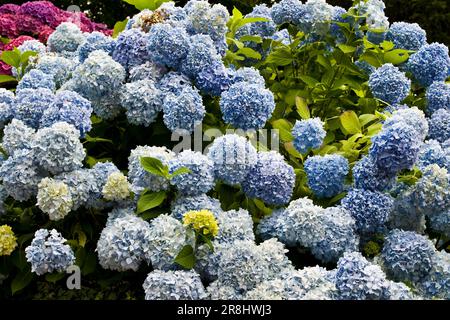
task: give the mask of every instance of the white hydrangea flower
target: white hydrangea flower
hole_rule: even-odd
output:
[[[118,201],[123,200],[129,197],[131,192],[131,186],[127,179],[125,175],[118,171],[110,174],[105,185],[102,190],[102,193],[105,199],[111,201]]]
[[[44,178],[38,185],[37,204],[42,211],[48,214],[50,219],[55,221],[63,219],[71,210],[73,206],[73,201],[70,193],[69,188],[64,182],[58,181],[51,178]]]

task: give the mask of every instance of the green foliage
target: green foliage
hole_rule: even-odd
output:
[[[174,262],[186,269],[191,269],[194,267],[196,260],[195,256],[194,249],[191,245],[187,245],[182,248],[182,249],[178,254],[175,259]]]
[[[0,56],[0,60],[11,66],[15,68],[17,72],[17,79],[13,77],[9,76],[2,76],[0,79],[0,83],[4,82],[8,82],[20,80],[25,73],[29,63],[29,59],[32,57],[37,56],[37,52],[31,51],[27,51],[22,53],[16,48],[12,49],[14,50],[8,51],[3,51]]]
[[[154,10],[158,8],[165,2],[171,1],[169,0],[121,0],[123,1],[134,6],[135,6],[136,9],[141,10],[147,9],[152,10]]]

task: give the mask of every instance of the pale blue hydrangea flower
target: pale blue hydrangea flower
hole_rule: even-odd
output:
[[[73,203],[73,209],[76,210],[82,206],[87,207],[89,202],[90,202],[97,198],[97,193],[101,196],[101,190],[99,190],[98,181],[95,176],[93,170],[85,169],[79,169],[56,176],[56,178],[64,183],[69,186],[69,190],[72,197]]]
[[[170,93],[177,95],[182,92],[184,88],[193,86],[191,80],[185,75],[175,72],[171,71],[164,75],[157,84],[157,87],[162,91],[163,95],[167,95]]]
[[[44,229],[40,229],[35,232],[34,237],[30,245],[25,249],[26,259],[31,265],[31,271],[38,275],[42,275],[46,273],[61,272],[65,272],[66,269],[75,263],[75,257],[73,251],[69,245],[65,244],[66,240],[61,234],[54,229],[50,230]]]
[[[60,53],[69,52],[75,52],[78,48],[85,40],[85,36],[82,32],[77,25],[69,22],[62,22],[56,29],[48,38],[47,44],[49,51],[54,52]]]
[[[253,232],[253,221],[251,216],[248,211],[243,209],[238,210],[222,211],[217,215],[217,222],[219,227],[219,231],[217,236],[215,237],[215,241],[220,242],[224,242],[231,243],[240,240],[244,240],[255,241],[255,236]]]
[[[308,0],[301,8],[302,10],[297,13],[295,24],[298,25],[301,30],[306,33],[318,34],[320,35],[325,34],[329,31],[330,22],[333,16],[333,6],[327,4],[325,0]]]
[[[128,121],[131,124],[148,126],[155,121],[159,113],[162,109],[162,102],[160,98],[160,93],[151,79],[147,79],[145,80],[141,80],[125,84],[121,92],[120,98],[122,106],[125,108]]]
[[[431,84],[426,90],[427,110],[428,113],[431,114],[440,109],[450,110],[450,84],[443,82],[436,81]]]
[[[176,268],[174,260],[183,247],[188,244],[193,245],[193,233],[187,230],[179,220],[164,214],[159,216],[151,221],[149,235],[149,243],[147,247],[150,260],[153,268],[156,269],[167,270]]]
[[[358,252],[354,252],[350,253],[345,253],[343,257],[338,262],[336,276],[336,286],[338,290],[339,298],[343,300],[379,300],[383,299],[386,290],[389,284],[386,279],[385,275],[379,266],[372,264]]]
[[[38,185],[37,201],[36,203],[39,208],[48,215],[50,220],[55,221],[63,219],[71,210],[73,205],[73,201],[70,192],[69,187],[64,183],[60,181],[55,180],[51,178],[43,178]]]
[[[286,23],[294,23],[297,19],[297,15],[302,9],[302,5],[301,1],[297,0],[281,0],[281,1],[273,5],[271,9],[271,17],[274,22],[279,25]]]
[[[357,13],[361,16],[365,16],[367,25],[371,30],[378,31],[386,31],[389,27],[389,22],[387,17],[386,17],[384,12],[385,6],[384,2],[381,0],[370,0],[366,1],[361,1],[356,5]]]
[[[426,31],[420,27],[417,23],[398,22],[394,22],[390,27],[388,33],[387,31],[386,39],[393,42],[397,48],[409,50],[418,50],[427,43]]]
[[[35,89],[44,88],[49,90],[54,91],[56,87],[51,74],[47,74],[41,71],[36,69],[32,69],[27,73],[24,76],[19,82],[16,89],[19,92],[25,89]]]
[[[74,126],[64,122],[58,122],[47,128],[43,128],[38,130],[33,141],[32,146],[36,161],[42,168],[54,174],[71,171],[81,167],[86,154],[82,144],[79,139],[79,132]]]
[[[278,31],[271,36],[271,39],[275,41],[280,42],[286,46],[291,44],[292,40],[288,30],[287,29],[283,29],[279,31]]]
[[[189,87],[185,87],[178,95],[174,94],[170,94],[166,95],[163,101],[163,114],[164,112],[163,120],[168,129],[174,132],[178,131],[193,132],[195,128],[202,122],[206,112],[201,95],[199,93],[195,88]]]
[[[199,152],[195,152],[190,150],[185,150],[169,161],[169,172],[172,174],[177,170],[184,167],[189,169],[190,173],[184,173],[173,177],[170,182],[172,185],[176,186],[178,190],[181,194],[190,196],[199,195],[207,192],[214,187],[214,166],[212,161],[208,157],[203,155]]]
[[[450,67],[450,60],[448,48],[444,44],[436,43],[424,45],[415,53],[410,57],[407,63],[407,68],[413,75],[415,79],[423,86],[428,86],[437,81],[442,81],[446,79],[448,75],[448,70]]]
[[[156,270],[149,273],[143,285],[146,300],[201,300],[207,298],[207,294],[198,274],[194,271],[164,271]]]
[[[416,132],[420,143],[427,137],[429,130],[429,125],[424,113],[416,107],[409,108],[400,108],[392,112],[392,116],[385,120],[383,124],[383,129],[389,128],[390,126],[394,125],[398,122],[402,122],[412,127]]]
[[[175,156],[173,152],[164,147],[159,147],[139,146],[132,150],[128,159],[128,176],[132,185],[133,192],[140,194],[144,189],[148,189],[152,191],[159,191],[169,189],[169,181],[163,177],[155,175],[149,172],[145,171],[140,162],[140,157],[151,157],[159,159],[164,165],[168,165],[170,160]]]
[[[385,172],[376,165],[370,156],[365,156],[355,164],[352,170],[352,174],[355,188],[359,189],[363,189],[373,191],[383,191],[393,186],[396,180],[396,177],[392,175],[386,175]]]
[[[262,128],[270,117],[275,108],[275,103],[273,94],[267,89],[257,84],[250,84],[247,82],[241,82],[234,84],[221,94],[220,106],[223,116],[223,120],[227,123],[232,125],[236,128],[245,130],[252,129],[258,129]]]
[[[384,293],[384,299],[389,300],[419,300],[419,298],[407,285],[402,282],[387,281],[388,284]]]
[[[221,60],[215,60],[212,64],[205,67],[198,73],[195,79],[195,83],[197,88],[203,93],[207,95],[214,96],[219,96],[226,90],[228,90],[232,82],[233,75],[234,71],[226,67]]]
[[[132,29],[121,32],[115,42],[115,46],[113,50],[112,55],[113,59],[118,62],[127,70],[128,70],[132,67],[143,64],[149,59],[148,46],[148,41],[147,34],[142,31],[138,29]]]
[[[256,5],[253,9],[249,14],[245,15],[246,18],[250,18],[254,17],[263,18],[267,19],[269,21],[264,21],[254,22],[247,24],[237,32],[242,31],[246,32],[251,35],[256,35],[260,36],[264,38],[272,36],[276,30],[276,26],[272,19],[271,15],[271,11],[266,4],[259,4],[261,5]]]
[[[249,291],[245,294],[244,300],[283,300],[284,296],[285,282],[280,279],[275,279],[273,280],[265,281],[259,284],[253,289]]]
[[[388,195],[378,192],[373,192],[368,190],[352,189],[341,202],[341,206],[349,211],[356,222],[356,228],[361,235],[370,235],[370,234],[383,232],[385,228],[385,223],[387,220],[389,215],[393,208],[393,198]]]
[[[389,63],[387,63],[378,68],[377,70],[370,74],[369,81],[369,87],[374,97],[382,100],[390,104],[394,104],[402,102],[409,94],[411,86],[411,81],[406,77],[405,73],[401,71],[396,67]]]
[[[188,51],[189,41],[189,36],[183,28],[164,23],[159,23],[152,26],[148,35],[148,49],[149,57],[153,62],[173,68],[178,68],[180,64],[185,58]]]
[[[197,0],[191,0],[184,7],[187,14],[186,23],[186,28],[190,34],[202,34],[209,35],[213,41],[220,41],[226,34],[228,30],[227,23],[230,17],[227,9],[221,4],[216,4],[212,5],[207,2],[209,1]]]
[[[34,156],[31,150],[21,149],[23,150],[18,150],[11,156],[3,162],[0,168],[0,177],[3,183],[4,188],[7,194],[18,201],[26,201],[33,197],[37,194],[37,186],[42,177],[39,176],[38,170],[34,164]]]
[[[294,138],[293,144],[296,149],[302,154],[307,153],[311,149],[315,149],[320,148],[323,142],[326,135],[326,131],[324,129],[324,124],[320,118],[312,118],[304,120],[297,120],[292,130],[292,134]]]
[[[30,51],[38,53],[40,55],[45,54],[45,53],[47,49],[45,45],[39,41],[37,40],[28,40],[24,42],[19,46],[16,48],[22,53],[24,53]]]
[[[213,41],[208,35],[198,34],[190,37],[188,47],[187,54],[180,67],[181,71],[189,77],[194,78],[204,69],[211,65],[217,61],[221,61],[221,57],[217,52]]]
[[[13,116],[13,108],[15,97],[13,92],[4,88],[0,88],[0,123],[4,123],[11,119]]]
[[[450,109],[439,109],[434,112],[429,120],[429,137],[438,141],[443,142],[450,139]]]
[[[56,88],[60,88],[71,76],[73,71],[78,64],[78,62],[67,58],[51,54],[47,54],[39,58],[37,65],[36,63],[35,69],[41,71],[47,75],[51,75],[56,86]]]
[[[93,32],[88,34],[85,39],[83,43],[78,47],[78,56],[80,63],[83,63],[88,57],[90,53],[97,50],[101,50],[111,55],[115,47],[115,40],[112,38],[98,31]]]
[[[436,252],[432,258],[432,268],[429,273],[418,286],[421,293],[426,297],[432,299],[441,299],[450,300],[450,253],[443,251]]]
[[[164,66],[158,65],[152,62],[148,61],[146,63],[132,67],[129,72],[129,78],[130,82],[133,82],[141,80],[148,80],[146,79],[152,80],[156,82],[160,80],[167,72],[167,70]]]
[[[34,138],[35,130],[27,126],[21,121],[16,119],[12,119],[12,121],[4,128],[3,133],[2,147],[5,152],[9,155],[13,155],[15,151],[23,149],[31,149],[31,144]]]
[[[230,185],[234,185],[242,182],[247,175],[250,169],[256,161],[257,157],[257,152],[255,148],[245,137],[242,137],[235,134],[229,134],[216,138],[210,146],[208,150],[208,157],[213,161],[215,177],[222,180]]]
[[[120,172],[120,171],[114,164],[114,163],[108,161],[106,162],[98,162],[92,167],[91,171],[95,178],[98,182],[99,185],[105,185],[110,175],[115,172]]]
[[[92,126],[90,117],[93,110],[92,109],[90,101],[84,98],[75,92],[71,91],[60,90],[57,93],[53,102],[44,112],[40,120],[40,127],[49,127],[58,122],[65,122],[74,126],[79,130],[81,139],[85,137],[86,133],[90,131]]]
[[[206,288],[209,300],[241,300],[243,299],[242,295],[238,293],[235,289],[229,286],[225,286],[217,281],[218,280],[211,282],[207,288]]]
[[[437,232],[448,238],[450,238],[450,209],[448,209],[442,213],[436,214],[430,217],[430,228]]]
[[[304,164],[304,169],[306,173],[308,181],[308,186],[317,197],[322,198],[329,198],[338,194],[344,190],[344,180],[349,171],[349,164],[347,159],[340,155],[328,155],[322,156],[318,155],[307,158]]]
[[[341,25],[340,27],[336,22],[347,23],[351,24],[351,18],[349,17],[344,17],[344,16],[347,12],[347,10],[343,8],[338,6],[334,6],[333,8],[333,12],[331,20],[330,28],[330,32],[331,34],[335,39],[336,43],[345,43],[346,39],[345,35],[341,29]]]
[[[137,271],[143,262],[150,263],[150,228],[149,223],[134,215],[129,214],[115,219],[107,226],[102,231],[100,237],[97,243],[96,252],[97,252],[100,265],[105,269],[124,271],[130,270]]]
[[[282,155],[275,151],[271,151],[269,152],[259,152],[257,158],[256,162],[249,172],[247,176],[242,183],[242,187],[245,194],[249,197],[260,199],[268,204],[280,205],[285,204],[289,201],[292,195],[295,183],[295,176],[294,169],[290,165],[286,163]]]
[[[177,196],[171,204],[171,216],[179,220],[183,218],[184,214],[190,211],[208,210],[214,213],[216,217],[222,212],[220,201],[217,199],[209,197],[205,194],[194,196]]]
[[[432,164],[436,164],[450,171],[450,163],[446,159],[446,154],[444,150],[438,141],[434,140],[427,140],[421,147],[416,165],[422,170],[424,170],[428,166]]]
[[[372,138],[372,145],[369,150],[369,154],[380,170],[384,170],[385,173],[389,175],[394,175],[405,169],[411,169],[417,160],[421,144],[420,137],[418,134],[417,129],[409,125],[403,121],[397,121],[391,124],[387,128],[383,128],[381,132]]]
[[[261,76],[261,75],[257,69],[253,67],[242,67],[234,72],[233,77],[233,84],[236,83],[243,82],[247,82],[251,84],[256,84],[262,87],[265,87],[265,80],[263,76]]]
[[[450,207],[450,175],[445,168],[440,168],[438,165],[434,164],[425,168],[422,172],[422,176],[414,186],[414,189],[412,195],[413,203],[418,210],[430,216],[440,213]]]
[[[385,239],[384,245],[380,257],[384,268],[389,276],[393,279],[399,281],[408,281],[417,282],[428,274],[432,267],[432,258],[435,253],[435,249],[433,243],[427,238],[414,232],[395,229],[391,231]]]

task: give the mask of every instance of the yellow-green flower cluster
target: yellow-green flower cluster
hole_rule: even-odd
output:
[[[0,226],[0,256],[6,255],[10,255],[13,252],[17,245],[16,238],[13,232],[11,227],[7,225],[2,225],[4,226]]]
[[[118,201],[123,200],[129,197],[131,192],[131,187],[125,175],[118,171],[117,171],[110,174],[104,187],[103,188],[102,192],[105,199],[111,201]]]
[[[183,224],[187,227],[191,227],[195,231],[200,234],[207,236],[211,236],[213,237],[217,236],[219,229],[217,221],[212,212],[208,210],[200,210],[198,211],[190,211],[186,213],[183,217]]]

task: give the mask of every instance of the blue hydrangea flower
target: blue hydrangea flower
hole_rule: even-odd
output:
[[[352,189],[341,202],[341,206],[349,211],[356,222],[356,228],[361,235],[368,235],[382,232],[385,228],[385,223],[387,220],[389,215],[393,208],[393,198],[388,195],[379,192],[375,192],[367,190],[356,189]]]
[[[66,244],[66,239],[62,237],[62,235],[54,229],[50,230],[44,229],[40,229],[35,232],[34,237],[30,245],[25,249],[26,259],[31,265],[31,270],[38,275],[42,275],[46,273],[59,272],[63,272],[75,263],[75,256],[70,246]]]
[[[389,22],[387,17],[386,17],[384,12],[385,6],[384,2],[381,0],[370,0],[366,1],[360,1],[356,6],[357,12],[359,16],[365,16],[366,23],[369,29],[369,33],[371,31],[380,33],[384,33],[389,27]]]
[[[226,90],[228,90],[232,82],[233,71],[225,66],[221,60],[215,60],[212,64],[207,66],[200,71],[197,75],[195,79],[195,83],[197,88],[203,93],[212,96],[219,96]]]
[[[24,42],[21,45],[16,48],[22,53],[30,51],[38,53],[40,55],[45,54],[45,53],[47,49],[45,45],[39,41],[37,40],[28,40]]]
[[[208,67],[217,61],[221,61],[221,57],[217,52],[214,43],[211,38],[207,35],[198,34],[200,35],[194,35],[189,38],[188,50],[186,57],[180,67],[181,71],[188,76],[194,78],[204,69]]]
[[[92,109],[90,101],[84,98],[75,92],[62,90],[57,93],[54,101],[44,112],[40,120],[40,127],[49,127],[58,122],[65,122],[74,126],[78,129],[82,138],[91,130],[91,120],[90,120]]]
[[[426,297],[432,299],[441,299],[450,300],[450,254],[443,250],[438,252],[433,256],[432,263],[432,268],[428,275],[426,276],[418,286],[421,293]]]
[[[73,209],[76,210],[81,207],[89,207],[89,203],[93,202],[97,199],[101,197],[101,188],[99,188],[99,182],[96,178],[93,170],[85,169],[79,169],[57,175],[56,179],[61,181],[65,183],[69,188],[70,193],[73,201]]]
[[[245,15],[245,18],[250,18],[254,17],[263,18],[267,19],[269,21],[264,21],[254,22],[247,24],[237,32],[241,31],[247,31],[247,34],[252,35],[257,35],[266,38],[271,36],[275,33],[276,29],[276,25],[272,20],[271,13],[271,9],[265,4],[261,4],[254,7],[252,11],[249,14]]]
[[[225,286],[217,281],[212,281],[206,289],[207,291],[209,301],[210,300],[242,300],[243,296],[233,288],[229,286]]]
[[[197,90],[191,87],[185,87],[178,95],[174,94],[169,94],[165,96],[163,103],[163,110],[164,114],[163,118],[164,122],[168,129],[174,132],[178,131],[193,132],[195,128],[202,122],[206,112],[201,95],[199,94]]]
[[[393,42],[397,48],[409,50],[418,50],[427,43],[426,31],[421,28],[417,23],[398,22],[394,22],[390,27],[388,33],[387,31],[386,39]]]
[[[54,91],[56,87],[51,74],[46,74],[41,71],[33,68],[30,72],[26,73],[22,79],[19,82],[16,89],[19,92],[25,89],[34,89],[45,88]]]
[[[307,175],[308,181],[308,186],[317,197],[322,198],[329,198],[334,196],[343,191],[345,178],[349,171],[349,165],[347,159],[340,155],[328,155],[322,156],[316,155],[318,156],[309,157],[304,164],[304,169]]]
[[[294,138],[293,144],[296,149],[302,154],[307,153],[311,149],[315,149],[320,148],[326,135],[326,131],[324,129],[324,123],[318,118],[311,118],[304,120],[297,120],[292,130],[292,134]]]
[[[206,299],[207,295],[199,275],[194,271],[164,271],[156,270],[149,273],[143,285],[146,300],[199,300]]]
[[[99,183],[99,184],[103,186],[107,181],[109,176],[113,173],[116,172],[120,172],[118,168],[111,162],[107,161],[108,162],[98,162],[93,166],[91,170],[95,178]]]
[[[294,169],[288,164],[284,160],[282,155],[275,151],[271,151],[269,152],[259,152],[257,156],[257,160],[242,183],[242,187],[245,194],[250,197],[260,199],[268,204],[281,205],[285,204],[290,201],[295,183],[295,176]]]
[[[158,114],[162,109],[162,102],[160,98],[160,94],[153,81],[149,79],[145,80],[141,80],[125,84],[120,97],[122,106],[126,109],[127,120],[132,124],[148,126],[155,121]]]
[[[177,170],[184,167],[188,168],[191,172],[174,176],[170,181],[172,185],[176,186],[180,193],[190,196],[203,194],[212,189],[214,185],[214,164],[208,157],[203,155],[200,153],[189,150],[185,150],[169,161],[169,172],[172,174]]]
[[[22,149],[15,152],[15,153],[3,162],[0,168],[0,176],[6,193],[18,201],[26,201],[33,197],[37,194],[37,186],[42,177],[40,176],[36,167],[34,164],[34,155],[30,150]]]
[[[279,2],[274,4],[271,9],[271,17],[275,24],[281,25],[285,23],[292,23],[297,20],[298,11],[302,10],[302,5],[301,1],[297,0],[282,0]]]
[[[194,235],[186,229],[180,221],[168,215],[161,215],[151,221],[150,227],[148,252],[152,265],[153,269],[169,270],[177,267],[174,263],[174,259],[185,245],[189,244],[193,245]]]
[[[336,286],[339,294],[339,298],[343,300],[379,300],[383,299],[388,283],[385,275],[379,266],[372,264],[358,252],[354,252],[350,253],[345,253],[343,257],[338,261],[335,279]]]
[[[223,116],[223,120],[227,123],[232,125],[236,128],[245,130],[252,129],[259,129],[263,127],[268,119],[270,118],[275,108],[274,96],[269,90],[256,84],[250,84],[246,82],[239,82],[231,86],[228,91],[223,92],[220,101],[220,106]]]
[[[422,172],[422,176],[414,186],[414,189],[412,195],[415,206],[420,211],[431,216],[439,213],[450,207],[450,175],[445,168],[440,168],[438,165],[434,164],[425,168]]]
[[[414,232],[395,229],[389,233],[385,240],[382,252],[380,256],[383,266],[390,277],[395,280],[402,281],[409,281],[416,282],[428,274],[432,266],[432,258],[435,253],[435,249],[432,242],[427,238]]]
[[[74,126],[64,122],[58,122],[49,127],[38,130],[32,143],[32,148],[37,163],[44,169],[54,174],[71,171],[81,167],[86,154],[82,144],[79,139],[79,132]]]
[[[217,216],[217,221],[219,228],[219,234],[215,237],[215,241],[220,242],[224,242],[231,243],[235,241],[244,240],[255,241],[255,236],[253,232],[253,221],[251,216],[248,211],[242,209],[237,210],[232,210],[224,212],[222,210]]]
[[[137,271],[142,262],[150,263],[149,251],[150,241],[150,228],[149,223],[134,215],[129,214],[112,220],[110,224],[103,229],[98,240],[96,250],[100,265],[105,269],[121,271],[132,270]]]
[[[347,10],[343,8],[338,6],[334,6],[333,8],[333,12],[330,27],[330,32],[332,36],[336,39],[336,43],[345,43],[346,41],[345,35],[342,30],[340,26],[336,24],[336,22],[347,23],[351,23],[351,18],[347,17],[344,18],[343,15],[347,13]]]
[[[144,63],[149,59],[148,46],[148,41],[147,34],[138,29],[130,29],[122,32],[118,37],[115,42],[115,46],[112,55],[113,59],[118,62],[127,70],[134,66],[140,65]]]
[[[155,175],[149,172],[145,171],[141,164],[140,159],[142,157],[151,157],[159,159],[164,165],[168,165],[170,160],[174,158],[174,153],[164,147],[159,147],[139,146],[132,150],[128,159],[128,176],[131,183],[133,192],[140,194],[144,189],[148,189],[152,191],[159,191],[169,189],[169,181],[163,177]]]
[[[434,112],[429,120],[429,137],[438,141],[443,142],[450,138],[450,109],[439,109]]]
[[[394,125],[399,122],[402,122],[407,125],[415,129],[419,139],[418,143],[420,143],[427,137],[429,130],[429,125],[424,113],[416,107],[406,108],[399,108],[393,112],[391,117],[386,120],[383,125],[383,129],[389,128],[390,126]]]
[[[436,81],[431,84],[426,90],[427,110],[428,114],[432,114],[439,109],[443,109],[450,110],[450,84],[443,82]]]
[[[307,0],[301,9],[296,15],[296,19],[295,23],[303,32],[308,33],[320,35],[326,34],[329,30],[330,22],[332,19],[334,11],[331,5],[327,4],[325,0]]]
[[[422,170],[423,170],[428,166],[432,164],[436,164],[450,171],[450,164],[446,160],[446,154],[444,150],[437,140],[427,140],[421,147],[416,165]]]
[[[363,60],[358,60],[353,64],[365,74],[368,76],[369,76],[374,72],[376,71],[376,68],[371,65],[367,62]]]
[[[78,57],[81,64],[87,59],[91,52],[98,50],[101,50],[111,55],[115,47],[115,41],[113,38],[109,37],[102,33],[97,31],[88,34],[85,39],[83,43],[78,47]]]
[[[35,130],[27,126],[21,121],[16,119],[12,119],[12,121],[4,128],[3,133],[2,147],[5,152],[9,155],[13,155],[15,151],[23,149],[31,149],[31,143],[34,138]]]
[[[396,122],[383,129],[380,133],[372,138],[372,145],[369,151],[369,154],[380,170],[384,170],[387,175],[394,175],[405,169],[411,169],[417,159],[421,144],[416,128],[414,128],[402,121],[396,121]]]
[[[413,188],[410,187],[405,184],[405,186],[396,187],[397,189],[401,189],[406,188],[405,190],[399,192],[399,193],[395,199],[393,209],[390,213],[387,224],[390,229],[400,229],[410,231],[414,231],[418,233],[423,233],[426,227],[425,215],[415,206],[412,195]],[[390,191],[392,195],[395,196],[395,192]],[[396,184],[401,185],[401,182]]]
[[[179,196],[172,202],[171,207],[171,216],[179,220],[181,220],[185,213],[191,211],[208,210],[212,212],[217,216],[222,211],[220,201],[216,199],[210,197],[205,194],[194,196]]]
[[[196,0],[192,0],[187,3],[184,8],[187,14],[186,23],[186,28],[190,34],[202,34],[209,35],[213,41],[220,41],[225,35],[228,30],[227,23],[230,17],[227,8],[220,4],[209,5],[208,1]]]
[[[130,82],[133,82],[141,80],[152,80],[156,82],[160,80],[167,72],[167,70],[164,66],[158,65],[152,62],[148,61],[141,65],[135,66],[130,69],[129,74],[129,78]]]
[[[6,122],[12,118],[13,114],[13,108],[15,97],[13,92],[5,89],[6,88],[0,88],[0,123],[2,123]]]
[[[77,25],[69,22],[62,22],[56,29],[49,37],[47,43],[48,49],[52,52],[62,53],[67,52],[75,52],[85,39],[84,35]]]
[[[402,102],[409,94],[411,86],[411,81],[406,77],[405,73],[401,71],[396,67],[389,63],[387,63],[378,68],[377,70],[370,74],[369,81],[369,87],[374,97],[382,100],[390,104],[394,104]]]
[[[373,191],[383,191],[393,186],[396,180],[395,176],[391,175],[386,175],[385,172],[378,167],[371,158],[370,156],[365,156],[355,164],[352,170],[353,179],[355,188],[359,189],[363,189]]]
[[[180,94],[184,88],[188,87],[192,87],[192,83],[190,79],[186,76],[182,74],[175,72],[171,71],[163,76],[159,82],[157,83],[157,87],[162,91],[163,95],[168,95],[166,94],[172,93],[176,95]]]
[[[216,138],[208,150],[208,157],[213,161],[215,177],[231,185],[241,183],[247,175],[250,169],[256,161],[257,157],[257,151],[253,146],[246,138],[233,134],[229,134]]]
[[[450,209],[447,210],[431,217],[430,218],[430,228],[437,232],[448,238],[450,237]]]
[[[184,28],[178,27],[163,23],[159,23],[152,26],[148,35],[148,48],[149,58],[155,63],[174,68],[178,68],[180,64],[187,55],[189,44],[189,37]]]
[[[233,85],[234,83],[243,82],[247,82],[251,84],[256,84],[262,87],[265,87],[265,81],[264,77],[260,74],[258,70],[253,67],[244,67],[237,70],[233,73]]]
[[[448,70],[450,67],[450,59],[447,46],[439,43],[425,44],[414,54],[409,59],[407,63],[407,68],[413,75],[416,80],[423,86],[428,86],[437,81],[442,81],[446,79],[448,75]]]
[[[56,88],[60,88],[71,76],[73,71],[76,67],[78,63],[72,59],[68,59],[64,57],[49,54],[39,57],[38,62],[35,67],[35,69],[41,71],[47,75],[51,75],[56,86]]]
[[[279,31],[278,31],[271,36],[271,38],[273,41],[280,42],[285,45],[290,45],[292,40],[288,30],[287,29],[283,29]]]

